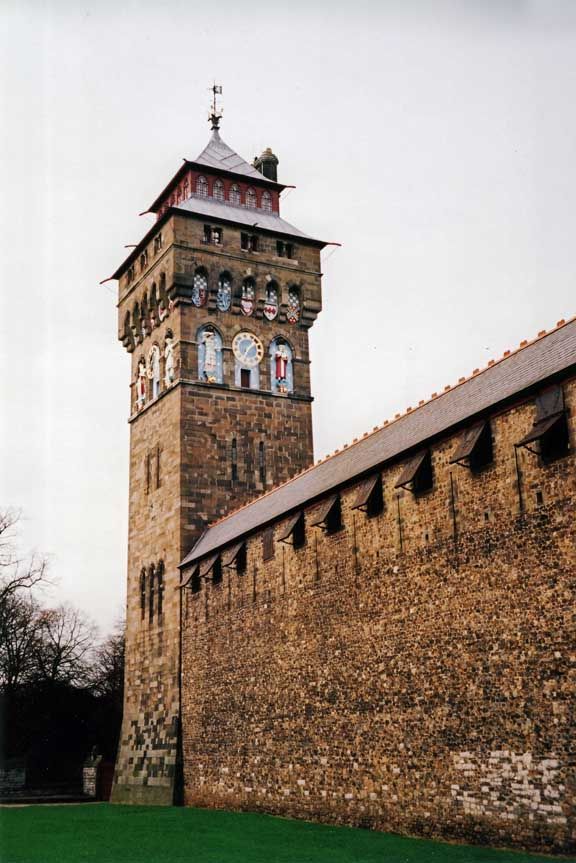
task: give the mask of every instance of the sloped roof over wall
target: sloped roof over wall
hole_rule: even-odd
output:
[[[213,130],[210,140],[205,148],[195,161],[196,163],[210,168],[214,168],[238,174],[248,178],[260,180],[266,179],[261,172],[247,162],[227,145],[220,137],[218,130]]]
[[[180,566],[185,566],[272,521],[278,519],[335,488],[364,475],[369,471],[401,456],[440,434],[542,383],[554,376],[576,367],[576,317],[498,361],[482,371],[364,438],[335,455],[307,470],[215,523],[206,530]]]

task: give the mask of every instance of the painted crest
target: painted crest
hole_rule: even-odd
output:
[[[276,288],[269,288],[267,291],[267,295],[265,304],[263,308],[263,313],[266,318],[271,321],[277,317],[278,313],[278,294]]]
[[[254,299],[249,297],[242,297],[240,301],[240,306],[242,313],[246,316],[251,316],[254,311]]]
[[[195,306],[202,307],[206,305],[208,293],[208,283],[206,275],[201,272],[197,272],[194,276],[194,281],[192,291],[192,300]]]
[[[290,324],[296,324],[300,318],[300,314],[301,310],[299,292],[290,289],[288,297],[288,306],[286,314],[287,320]]]
[[[222,278],[219,282],[216,300],[218,310],[223,312],[230,310],[232,295],[230,279]]]

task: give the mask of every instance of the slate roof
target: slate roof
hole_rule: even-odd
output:
[[[242,176],[259,180],[263,180],[263,174],[247,162],[227,145],[220,137],[218,130],[213,130],[210,140],[205,148],[195,161],[198,164],[205,165],[206,167],[219,169],[242,175]]]
[[[207,529],[180,565],[185,566],[272,521],[277,520],[337,487],[362,476],[386,462],[396,459],[422,445],[430,439],[532,388],[536,388],[553,376],[576,370],[576,317],[525,346],[428,402],[379,429],[337,454],[314,466],[215,523]]]
[[[324,241],[318,240],[309,236],[284,220],[279,215],[241,206],[235,206],[223,201],[208,197],[201,197],[194,195],[173,208],[202,215],[212,220],[226,220],[243,225],[260,229],[267,230],[294,238],[305,240],[326,245]]]

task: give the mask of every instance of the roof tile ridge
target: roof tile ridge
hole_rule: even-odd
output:
[[[502,362],[517,354],[536,343],[551,335],[558,330],[576,321],[576,315],[567,320],[561,318],[551,330],[540,330],[535,338],[531,340],[522,340],[517,348],[513,350],[506,350],[500,358],[489,360],[486,366],[481,369],[474,369],[471,375],[459,378],[457,383],[453,385],[446,385],[442,393],[433,393],[429,399],[420,400],[416,407],[409,406],[403,413],[396,413],[393,419],[384,421],[382,425],[373,427],[372,431],[363,433],[362,438],[354,438],[351,443],[346,443],[332,453],[326,455],[323,459],[319,459],[314,466],[315,467],[342,454],[342,452],[358,444],[387,427],[403,419],[408,415],[436,400],[451,391],[475,378]]]
[[[576,315],[567,320],[563,319],[559,320],[553,329],[539,331],[536,337],[531,340],[522,340],[517,349],[504,351],[503,355],[496,360],[489,360],[486,366],[481,369],[475,369],[469,377],[460,377],[456,384],[446,386],[441,394],[433,393],[428,400],[420,400],[416,408],[409,406],[404,413],[397,413],[392,420],[384,420],[382,425],[373,427],[372,431],[363,433],[362,438],[354,438],[352,443],[346,443],[340,448],[320,459],[289,479],[271,488],[253,500],[247,502],[208,525],[209,529],[225,521],[242,510],[265,498],[280,489],[290,484],[312,470],[340,455],[347,450],[411,414],[487,371],[496,365],[516,355],[525,349],[551,335],[560,329],[576,321]]]

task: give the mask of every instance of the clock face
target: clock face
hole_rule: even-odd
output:
[[[232,347],[234,355],[240,364],[248,369],[257,366],[262,359],[264,352],[263,346],[261,342],[254,334],[243,332],[236,335],[232,343]]]

